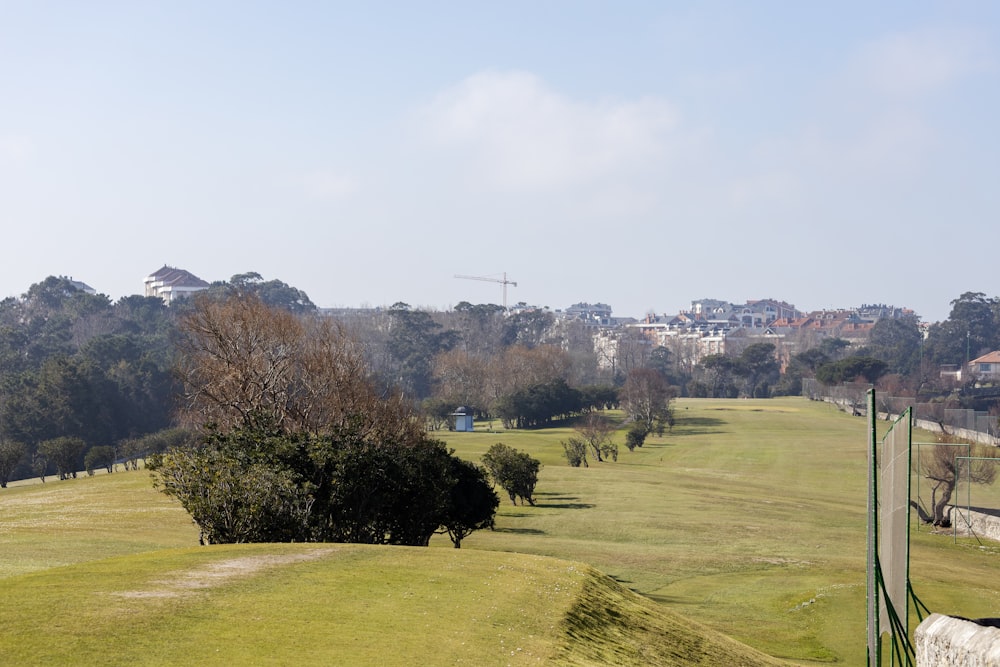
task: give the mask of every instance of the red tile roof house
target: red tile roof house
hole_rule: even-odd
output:
[[[971,376],[979,381],[995,381],[1000,380],[1000,351],[994,351],[969,362],[969,371]]]

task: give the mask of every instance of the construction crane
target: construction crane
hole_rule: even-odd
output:
[[[478,276],[462,275],[456,274],[454,278],[501,283],[502,285],[502,298],[504,311],[507,311],[507,285],[517,286],[517,282],[508,280],[506,272],[503,273],[503,278],[498,278]]]

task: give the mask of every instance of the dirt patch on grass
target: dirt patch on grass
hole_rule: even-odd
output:
[[[255,555],[217,561],[195,569],[173,572],[169,577],[152,581],[153,587],[143,590],[122,591],[111,593],[112,596],[130,599],[159,599],[184,597],[194,595],[200,590],[209,589],[237,579],[251,576],[271,568],[319,559],[333,552],[334,548],[312,550],[306,553]]]

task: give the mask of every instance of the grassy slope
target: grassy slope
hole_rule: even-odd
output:
[[[475,533],[458,552],[442,537],[431,544],[448,549],[377,549],[340,546],[317,560],[285,563],[199,591],[196,596],[156,595],[117,597],[112,593],[160,590],[165,572],[199,572],[212,560],[229,561],[247,553],[279,558],[316,549],[310,545],[272,545],[157,551],[195,543],[197,533],[182,511],[151,488],[144,471],[0,491],[0,621],[5,629],[0,655],[50,655],[51,662],[97,663],[110,656],[121,664],[179,662],[197,650],[198,662],[227,662],[278,663],[290,653],[316,663],[331,655],[351,657],[351,664],[404,664],[415,656],[430,664],[532,664],[543,661],[567,664],[697,664],[697,656],[718,655],[722,645],[733,652],[726,664],[769,664],[768,660],[681,619],[691,619],[773,655],[788,656],[799,664],[864,662],[864,422],[799,398],[767,401],[681,401],[676,432],[614,462],[575,470],[564,465],[559,442],[569,431],[454,434],[447,436],[460,455],[475,459],[497,440],[530,451],[544,461],[537,508],[503,505],[497,531]],[[919,594],[935,611],[973,616],[997,615],[1000,599],[995,577],[996,549],[923,532],[914,534],[912,575]],[[515,551],[589,563],[623,584],[619,585],[581,565],[495,551]],[[54,636],[40,632],[56,608]],[[283,637],[260,642],[276,626]],[[131,553],[141,556],[98,560]]]
[[[342,545],[244,545],[161,551],[84,563],[0,580],[0,627],[0,652],[6,664],[227,665],[237,664],[446,665],[715,665],[720,664],[765,667],[781,663],[673,615],[584,565],[555,559],[494,552]]]
[[[149,472],[140,471],[62,481],[50,477],[46,484],[18,482],[0,493],[0,578],[67,564],[132,553],[197,544],[198,530],[178,504],[152,488]]]

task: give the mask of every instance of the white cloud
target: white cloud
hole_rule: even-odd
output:
[[[489,186],[505,190],[541,190],[589,183],[635,169],[665,153],[667,136],[677,125],[677,113],[667,102],[653,98],[625,101],[591,103],[575,100],[552,89],[534,74],[521,72],[483,72],[472,76],[436,96],[419,114],[424,133],[433,143],[465,153],[472,161],[472,173],[484,179]]]
[[[989,59],[989,49],[985,40],[973,30],[935,31],[925,30],[890,35],[868,45],[861,51],[856,63],[856,72],[871,90],[884,95],[910,97],[931,94],[959,80],[970,73],[987,66]]]

